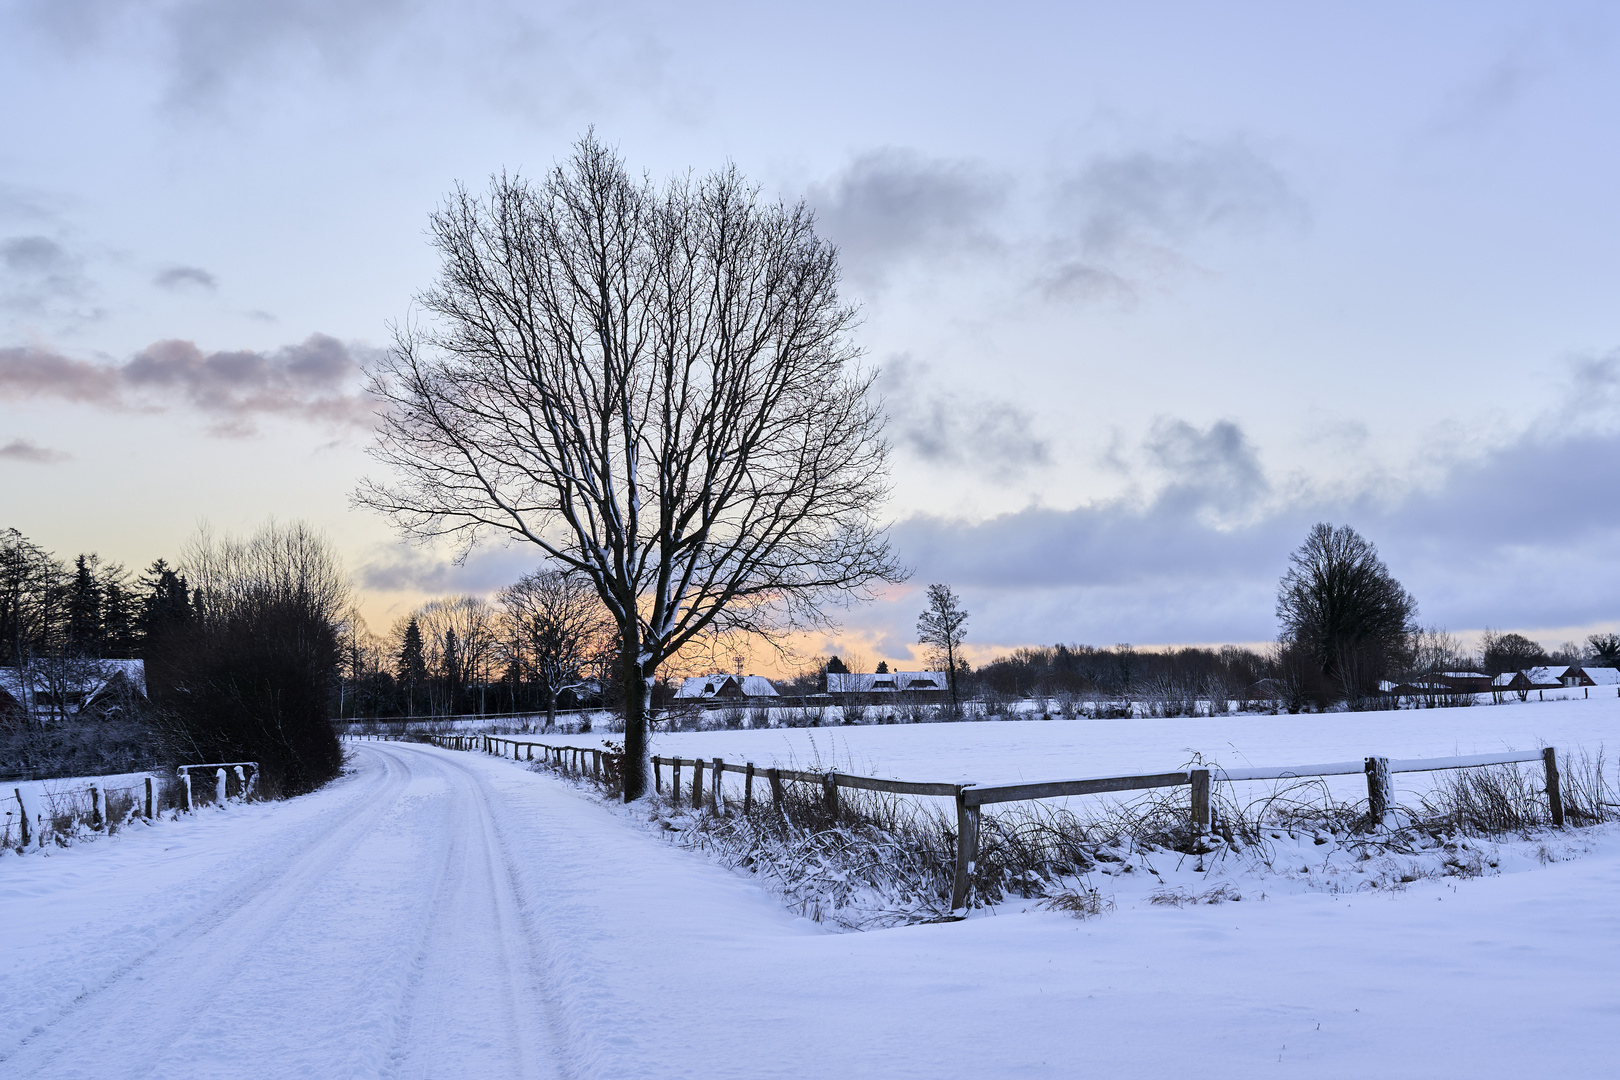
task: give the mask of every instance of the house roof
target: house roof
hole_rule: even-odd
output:
[[[898,671],[885,674],[855,673],[827,673],[827,688],[829,693],[874,693],[934,690],[944,690],[948,687],[947,675],[942,672],[918,671]]]
[[[1584,674],[1594,685],[1605,686],[1620,686],[1620,669],[1609,667],[1582,667],[1581,670]]]
[[[1533,686],[1553,686],[1560,685],[1562,679],[1571,668],[1567,665],[1544,665],[1525,669],[1524,674]]]
[[[753,675],[743,675],[740,680],[735,674],[717,673],[712,675],[686,678],[675,695],[678,699],[704,698],[715,697],[729,684],[738,686],[744,697],[777,697],[778,692],[772,683],[764,677]]]
[[[100,659],[83,661],[83,666],[76,671],[76,690],[87,701],[102,693],[114,679],[121,677],[134,689],[145,697],[147,691],[144,661],[139,659]],[[19,703],[31,698],[34,693],[45,689],[41,675],[37,673],[27,680],[17,667],[0,667],[0,690]]]

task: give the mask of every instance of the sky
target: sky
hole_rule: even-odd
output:
[[[1620,625],[1620,202],[1613,195],[1620,164],[1620,13],[1605,4],[686,4],[276,0],[252,5],[207,1],[11,0],[0,16],[0,521],[65,556],[90,549],[134,567],[176,554],[200,524],[243,533],[270,517],[311,521],[339,547],[379,631],[427,595],[494,589],[537,565],[531,550],[487,547],[456,566],[447,552],[408,546],[349,496],[374,465],[362,373],[436,272],[426,219],[454,184],[549,168],[589,128],[654,178],[734,164],[772,197],[809,202],[843,259],[845,294],[861,308],[856,340],[880,376],[895,453],[892,538],[912,578],[804,645],[908,662],[924,586],[943,580],[963,597],[975,659],[1024,644],[1262,642],[1275,636],[1275,584],[1314,521],[1354,525],[1418,599],[1420,621],[1467,636],[1489,627],[1526,631],[1549,645]]]

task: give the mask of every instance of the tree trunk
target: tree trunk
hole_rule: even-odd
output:
[[[547,692],[547,718],[545,730],[550,730],[555,727],[556,705],[556,693],[548,685]]]
[[[625,728],[623,785],[625,802],[634,802],[647,793],[648,756],[647,705],[648,689],[646,675],[639,660],[640,646],[638,628],[633,626],[622,633],[621,657],[624,681],[624,714]]]

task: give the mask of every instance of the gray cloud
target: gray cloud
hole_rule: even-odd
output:
[[[892,426],[889,430],[900,446],[932,464],[971,468],[996,477],[1006,477],[1051,464],[1049,441],[1035,433],[1033,414],[1008,401],[978,394],[969,398],[941,385],[930,377],[929,369],[904,355],[892,357],[884,369],[880,384]]]
[[[4,445],[0,445],[0,460],[23,462],[31,464],[55,464],[69,459],[70,455],[37,444],[29,440],[17,438]]]
[[[83,260],[54,238],[36,234],[0,238],[0,309],[36,316],[67,313],[89,293],[89,282],[83,272]]]
[[[370,559],[359,568],[358,577],[362,587],[386,592],[465,593],[486,593],[506,586],[523,574],[535,569],[542,562],[538,549],[528,545],[484,546],[473,549],[461,562],[433,549],[398,545],[377,548]]]
[[[1282,171],[1241,139],[1210,141],[1183,139],[1168,146],[1095,156],[1022,185],[981,161],[928,157],[909,149],[887,147],[861,154],[834,178],[806,190],[824,233],[839,246],[853,279],[880,286],[897,267],[926,258],[932,262],[991,258],[1033,281],[1036,291],[1051,299],[1131,300],[1141,281],[1181,266],[1181,250],[1212,233],[1247,233],[1303,216],[1303,203]]]
[[[1183,420],[1161,419],[1154,426],[1143,446],[1157,470],[1169,478],[1158,499],[1166,505],[1215,514],[1215,520],[1224,521],[1253,511],[1271,490],[1254,448],[1236,422],[1222,420],[1201,431]]]
[[[1069,222],[1085,251],[1105,256],[1144,244],[1177,245],[1211,229],[1250,230],[1298,213],[1302,205],[1281,171],[1240,140],[1213,142],[1184,140],[1169,148],[1097,157],[1057,183],[1055,194],[1057,219]]]
[[[1000,247],[1002,241],[992,229],[993,220],[1010,193],[1012,181],[976,161],[929,158],[906,148],[887,147],[861,154],[831,182],[811,187],[806,198],[816,209],[821,230],[838,245],[854,275],[879,281],[892,265],[925,254]]]
[[[166,269],[155,275],[153,281],[156,286],[172,290],[180,290],[190,288],[216,289],[218,284],[216,276],[202,268],[187,266],[174,266]]]
[[[310,60],[328,70],[344,70],[369,54],[401,29],[420,5],[404,0],[267,0],[246,5],[225,0],[187,0],[161,5],[130,5],[102,0],[37,0],[25,7],[33,25],[69,57],[108,47],[127,51],[132,43],[158,47],[170,71],[170,102],[195,106],[213,105],[241,77]]]
[[[253,418],[266,415],[288,415],[346,426],[370,427],[373,406],[355,390],[361,366],[351,348],[329,336],[316,334],[301,343],[265,353],[247,350],[204,352],[188,341],[159,341],[122,365],[96,364],[36,348],[0,348],[0,399],[46,398],[116,409],[162,409],[177,401],[216,418],[214,433],[230,435],[251,433]]]
[[[1573,431],[1550,418],[1519,437],[1453,466],[1440,484],[1398,495],[1299,496],[1279,503],[1240,429],[1225,421],[1201,430],[1177,421],[1162,421],[1145,441],[1143,451],[1162,473],[1163,484],[1151,498],[1105,501],[1065,511],[1034,508],[972,524],[924,514],[898,523],[893,531],[897,550],[921,581],[952,581],[971,603],[977,641],[1014,644],[1057,640],[1163,642],[1264,640],[1276,633],[1271,603],[1288,554],[1317,520],[1351,524],[1378,545],[1393,572],[1418,596],[1423,621],[1459,629],[1587,625],[1620,618],[1619,507],[1606,494],[1620,488],[1620,430]],[[858,617],[878,624],[901,614],[874,609]]]

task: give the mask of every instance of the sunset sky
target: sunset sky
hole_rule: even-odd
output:
[[[1374,541],[1429,623],[1467,635],[1488,626],[1528,632],[1550,647],[1620,621],[1620,12],[1605,4],[579,4],[293,0],[281,2],[22,0],[0,7],[0,518],[64,557],[91,549],[135,567],[175,554],[201,521],[242,532],[270,517],[310,520],[337,542],[378,631],[426,595],[497,588],[536,564],[532,550],[490,547],[457,568],[445,553],[406,546],[348,496],[372,466],[360,372],[435,273],[426,218],[452,184],[548,168],[588,127],[656,177],[735,164],[773,197],[808,200],[844,258],[846,292],[864,312],[857,339],[881,377],[896,453],[893,538],[913,580],[847,617],[843,640],[807,643],[906,660],[924,585],[945,580],[965,598],[975,656],[1028,643],[1260,642],[1275,636],[1275,582],[1311,522],[1350,523]]]

